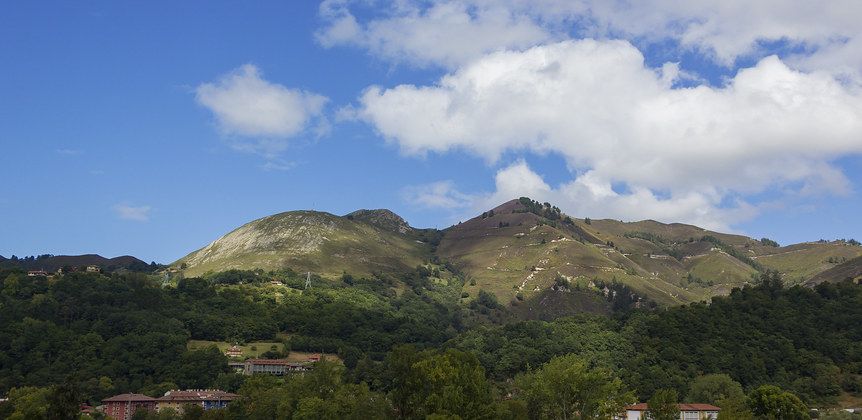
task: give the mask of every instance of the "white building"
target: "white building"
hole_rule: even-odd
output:
[[[716,420],[718,415],[720,408],[709,404],[678,404],[680,412],[679,420]],[[640,403],[625,407],[626,413],[625,420],[647,420],[646,414],[649,406],[645,403]]]

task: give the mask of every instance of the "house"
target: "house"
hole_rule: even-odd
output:
[[[319,362],[321,358],[321,355],[319,354],[313,354],[308,356],[307,360],[312,363]]]
[[[28,277],[43,276],[48,276],[48,274],[46,271],[42,270],[31,270],[33,271],[28,271],[27,275]]]
[[[229,349],[224,352],[227,357],[236,358],[242,357],[243,353],[241,348],[240,347],[236,345],[232,345]]]
[[[86,267],[86,272],[90,272],[97,273],[101,272],[101,268],[99,266],[93,265],[89,265],[87,266]]]
[[[204,410],[219,409],[224,408],[232,401],[238,398],[238,395],[219,390],[173,390],[166,392],[163,396],[156,399],[157,410],[160,411],[167,408],[174,409],[177,413],[182,414],[186,406],[191,405],[200,405]]]
[[[691,404],[682,404],[678,404],[680,412],[679,420],[715,420],[717,419],[720,408],[709,404],[701,404],[697,403]],[[626,413],[622,419],[629,420],[646,420],[645,412],[649,409],[647,403],[639,403],[625,407]]]
[[[147,410],[152,411],[156,409],[156,399],[142,394],[130,394],[128,393],[114,396],[103,400],[102,401],[105,406],[105,413],[107,417],[116,420],[129,420],[138,410]]]
[[[309,366],[302,363],[290,362],[286,359],[249,359],[245,361],[243,372],[245,375],[268,374],[280,376],[290,373],[300,373],[310,370]]]

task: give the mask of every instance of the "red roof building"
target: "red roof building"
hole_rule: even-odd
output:
[[[105,413],[109,418],[117,420],[129,420],[139,410],[145,410],[154,411],[156,408],[156,399],[142,394],[122,394],[101,400],[105,406]]]

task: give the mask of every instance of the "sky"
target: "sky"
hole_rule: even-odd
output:
[[[283,211],[313,209],[341,215],[360,208],[389,208],[415,226],[444,228],[521,195],[552,202],[573,217],[682,222],[720,231],[774,239],[784,244],[815,240],[862,237],[862,29],[862,2],[855,0],[672,1],[610,2],[601,0],[315,1],[0,1],[0,175],[5,185],[0,200],[0,255],[72,254],[131,255],[168,264],[248,221]]]

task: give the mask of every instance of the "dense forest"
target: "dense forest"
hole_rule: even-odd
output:
[[[428,264],[398,278],[355,278],[345,273],[338,282],[313,278],[309,288],[296,272],[231,271],[197,278],[171,280],[143,274],[71,273],[50,279],[11,269],[0,272],[0,393],[10,400],[0,405],[0,418],[47,418],[71,399],[96,404],[104,397],[128,391],[156,395],[173,388],[217,388],[240,393],[242,399],[223,412],[204,414],[213,418],[427,418],[561,418],[576,412],[584,418],[606,418],[623,405],[638,401],[705,402],[723,406],[723,418],[768,418],[780,406],[782,418],[807,418],[806,407],[833,407],[842,398],[862,397],[862,287],[851,283],[785,288],[776,273],[764,273],[757,285],[734,290],[729,296],[686,306],[650,309],[617,308],[610,316],[584,314],[547,321],[520,321],[488,293],[463,297],[460,276],[443,266]],[[188,351],[189,339],[240,342],[283,340],[286,349],[336,353],[344,363],[322,362],[310,373],[286,378],[246,377],[228,371],[227,359],[216,347]]]

